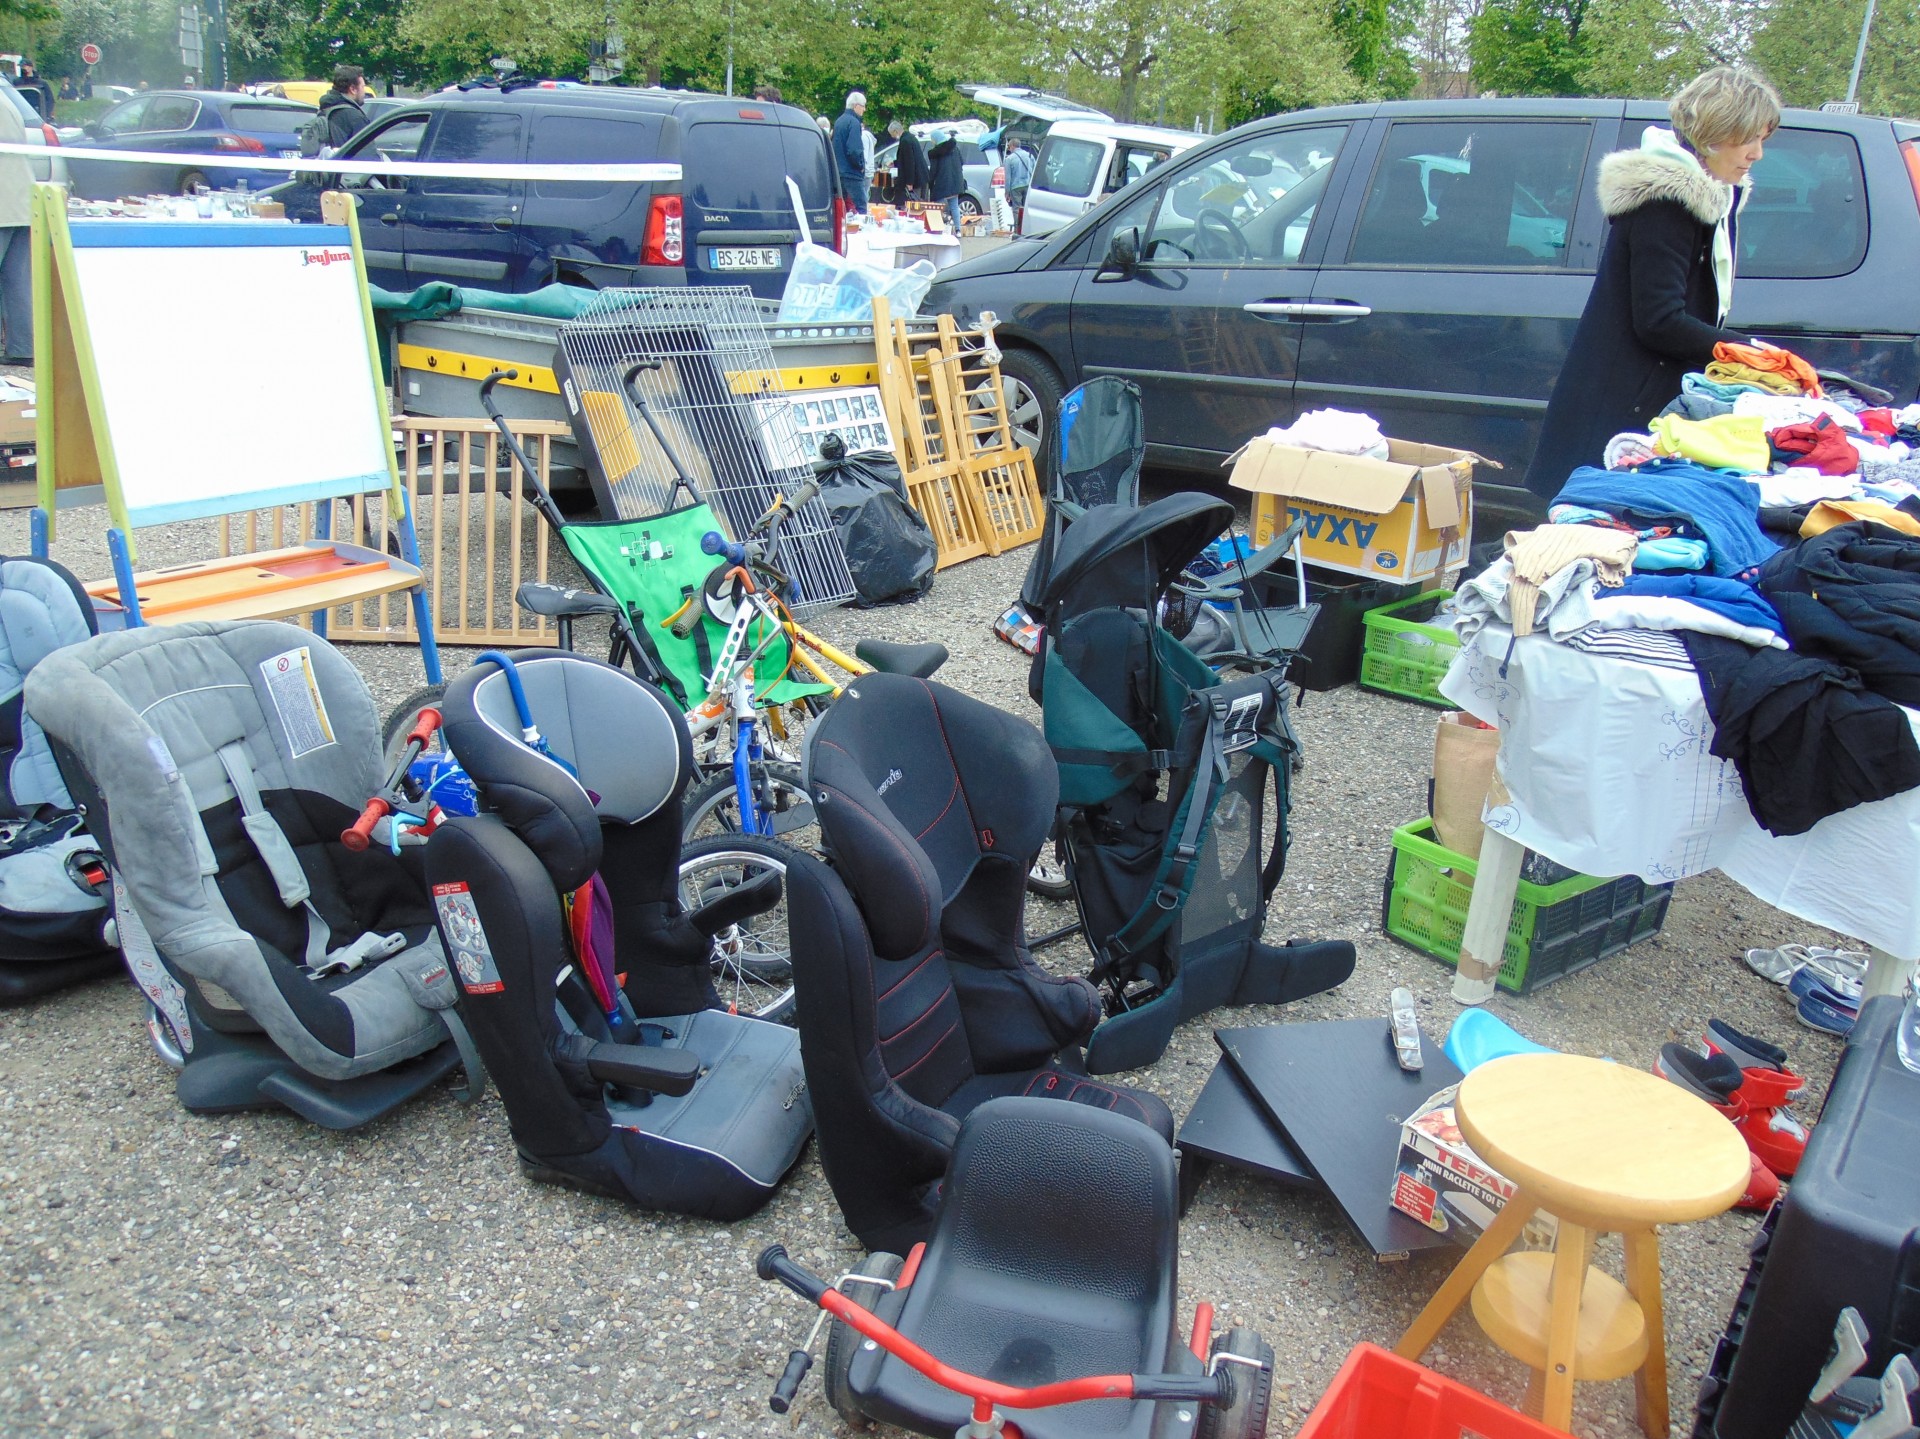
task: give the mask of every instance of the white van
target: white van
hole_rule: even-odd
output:
[[[1019,233],[1024,236],[1042,236],[1054,231],[1160,164],[1209,138],[1199,133],[1114,122],[1062,121],[1054,123],[1039,151],[1021,215]]]

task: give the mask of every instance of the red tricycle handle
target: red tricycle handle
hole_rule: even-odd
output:
[[[363,852],[370,847],[372,834],[380,819],[393,812],[393,805],[384,798],[376,797],[369,800],[355,823],[341,834],[341,842],[350,852]]]

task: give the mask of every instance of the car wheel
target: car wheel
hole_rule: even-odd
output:
[[[197,170],[188,170],[179,177],[177,193],[182,196],[190,196],[194,194],[196,186],[208,183],[205,174]]]
[[[1051,450],[1059,407],[1066,389],[1058,372],[1051,363],[1036,351],[1015,348],[1004,351],[1000,367],[1010,426],[1015,443],[1028,449],[1044,486],[1053,469]]]
[[[974,197],[968,194],[962,194],[959,198],[959,206],[962,216],[979,216],[982,212],[982,206]]]

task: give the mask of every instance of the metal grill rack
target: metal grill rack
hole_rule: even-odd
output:
[[[769,314],[745,287],[666,288],[603,291],[589,310],[559,331],[558,367],[604,485],[603,510],[624,518],[644,518],[684,501],[674,493],[676,479],[685,478],[737,539],[770,506],[777,492],[791,492],[810,477],[815,456],[796,423],[767,334]],[[780,534],[780,562],[800,587],[795,610],[807,613],[851,600],[855,590],[830,514],[817,498],[799,509]],[[636,361],[655,362],[633,381],[647,412],[642,415],[621,380]]]

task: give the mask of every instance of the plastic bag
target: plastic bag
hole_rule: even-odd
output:
[[[849,259],[825,247],[803,242],[796,247],[795,260],[778,309],[778,323],[872,322],[874,296],[885,296],[895,317],[915,316],[933,281],[935,268],[923,259],[904,269],[888,269]]]
[[[822,462],[817,469],[822,501],[831,513],[861,605],[916,599],[932,585],[938,552],[928,524],[908,503],[903,476],[896,459],[884,450],[847,454],[838,435],[829,435],[821,445]]]

